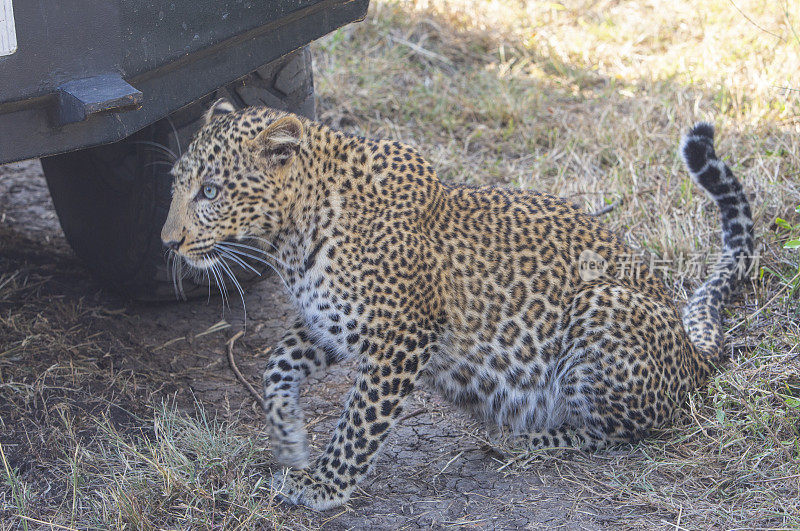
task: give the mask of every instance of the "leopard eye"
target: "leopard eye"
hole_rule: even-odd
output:
[[[217,186],[212,184],[207,184],[202,187],[202,192],[204,197],[209,200],[213,200],[218,196],[219,190]]]

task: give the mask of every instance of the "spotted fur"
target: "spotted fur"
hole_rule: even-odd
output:
[[[287,500],[320,509],[342,505],[367,472],[415,386],[425,384],[511,436],[514,443],[531,449],[568,446],[591,450],[644,437],[652,428],[665,424],[690,392],[704,381],[721,354],[720,310],[752,250],[752,224],[746,198],[727,167],[714,156],[710,125],[700,124],[690,131],[682,150],[692,175],[721,208],[725,251],[713,274],[691,299],[683,321],[665,288],[643,263],[623,269],[617,258],[632,253],[621,240],[591,217],[557,197],[530,191],[440,183],[431,165],[415,150],[398,142],[365,140],[289,114],[258,107],[235,112],[220,102],[208,114],[208,122],[175,166],[174,197],[162,238],[190,263],[203,269],[232,257],[219,246],[260,242],[259,254],[281,273],[299,316],[272,352],[265,371],[265,411],[275,459],[291,468],[273,478],[273,485]],[[311,465],[298,400],[299,385],[311,374],[349,357],[357,359],[358,373],[341,416],[323,453]],[[580,268],[586,256],[602,265],[588,274]],[[201,195],[208,185],[219,191],[212,200]]]

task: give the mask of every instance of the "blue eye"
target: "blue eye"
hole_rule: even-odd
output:
[[[219,192],[218,186],[211,184],[207,184],[202,187],[202,193],[205,198],[209,200],[212,200],[216,198]]]

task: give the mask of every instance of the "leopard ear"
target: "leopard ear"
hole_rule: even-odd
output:
[[[216,100],[206,112],[204,117],[205,119],[205,123],[207,124],[217,117],[226,114],[230,113],[235,111],[235,107],[225,98],[221,98]]]
[[[290,115],[278,119],[269,125],[250,141],[250,145],[256,157],[260,159],[265,159],[271,164],[283,164],[292,158],[299,149],[304,133],[303,125],[299,119]]]

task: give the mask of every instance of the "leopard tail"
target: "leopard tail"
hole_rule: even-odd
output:
[[[701,358],[701,366],[706,366],[702,372],[710,372],[709,364],[717,365],[726,359],[723,353],[722,309],[739,283],[746,277],[752,266],[754,246],[753,225],[751,209],[741,184],[727,165],[716,156],[714,148],[714,128],[710,123],[701,122],[694,125],[682,140],[681,153],[687,168],[694,182],[701,187],[719,208],[722,232],[722,252],[710,275],[689,299],[683,313],[683,323],[689,337]],[[703,380],[709,374],[699,375]]]

